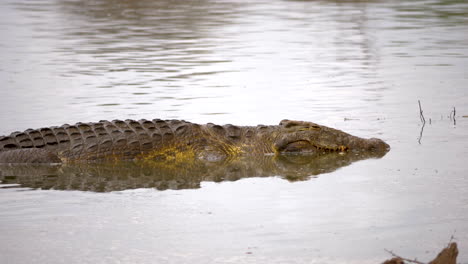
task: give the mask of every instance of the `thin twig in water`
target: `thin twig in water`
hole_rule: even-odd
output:
[[[425,120],[422,109],[421,104],[419,99],[418,101],[420,112],[420,118],[422,123],[425,124],[426,121]]]
[[[394,253],[393,252],[386,249],[385,250],[385,251],[392,255],[392,256],[400,259],[407,262],[419,264],[427,264],[422,262],[421,262],[416,259],[412,260],[410,259],[404,258]]]
[[[425,126],[425,123],[423,123],[421,127],[420,134],[418,139],[418,143],[421,144],[421,140],[423,135],[423,131]]]
[[[426,122],[424,117],[421,105],[420,100],[418,100],[418,103],[420,111],[420,117],[422,124],[422,125],[419,138],[418,139],[418,143],[421,144],[421,141],[423,133],[424,127]]]
[[[454,125],[456,125],[456,120],[455,116],[456,114],[456,110],[454,106],[453,109],[453,117]]]
[[[455,229],[454,232],[451,236],[446,248],[445,248],[438,254],[436,258],[429,262],[428,264],[435,263],[456,263],[456,259],[458,254],[457,244],[452,240],[456,240],[455,239],[454,235],[456,231]],[[393,252],[386,249],[383,249],[387,252],[393,256],[394,258],[383,263],[400,263],[393,260],[396,259],[403,261],[405,263],[426,264],[417,260],[416,257],[413,261],[413,259],[404,258],[398,255]]]

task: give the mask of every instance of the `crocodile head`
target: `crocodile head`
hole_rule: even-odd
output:
[[[280,135],[274,143],[274,148],[276,152],[281,154],[296,153],[303,153],[318,154],[330,152],[343,152],[368,153],[374,156],[382,156],[389,151],[390,146],[380,139],[374,138],[367,139],[356,137],[342,131],[324,126],[319,125],[311,122],[287,120],[280,121]]]

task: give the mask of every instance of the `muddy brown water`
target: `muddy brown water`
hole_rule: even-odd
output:
[[[430,261],[445,246],[453,235],[460,248],[459,263],[468,263],[468,117],[468,76],[468,4],[464,1],[431,0],[417,1],[179,1],[43,0],[17,1],[7,0],[0,3],[0,134],[32,128],[103,119],[183,119],[199,123],[231,123],[239,125],[275,124],[284,118],[306,120],[341,129],[361,137],[380,137],[392,146],[391,151],[381,158],[361,160],[319,172],[303,169],[304,178],[292,180],[286,176],[308,166],[271,165],[266,169],[245,164],[198,169],[191,174],[189,169],[162,179],[136,177],[133,167],[87,170],[62,168],[45,174],[23,170],[24,180],[3,177],[0,192],[0,263],[142,263],[378,263],[390,257],[385,248],[404,256]],[[421,101],[426,123],[422,128],[417,100]],[[190,180],[180,179],[181,175],[191,175]],[[181,181],[191,188],[178,188]]]

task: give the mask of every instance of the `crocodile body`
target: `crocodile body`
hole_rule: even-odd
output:
[[[379,138],[365,139],[353,136],[342,131],[310,122],[286,120],[281,121],[279,125],[237,126],[228,124],[221,126],[210,123],[202,125],[180,120],[126,120],[102,121],[91,123],[79,123],[72,125],[65,124],[61,126],[37,129],[29,129],[23,132],[15,132],[7,136],[0,137],[0,163],[58,163],[133,160],[164,161],[179,161],[196,160],[217,161],[252,155],[280,155],[286,153],[320,154],[330,152],[370,152],[378,154],[385,153],[389,150],[389,146]]]

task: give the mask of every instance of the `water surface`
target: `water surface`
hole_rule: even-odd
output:
[[[433,0],[417,1],[209,1],[110,1],[49,0],[13,1],[0,2],[0,57],[0,134],[32,128],[103,119],[177,118],[200,123],[231,123],[239,125],[275,124],[284,118],[306,120],[338,128],[362,137],[380,137],[392,146],[392,150],[381,159],[369,159],[330,171],[310,180],[292,182],[273,175],[218,182],[200,180],[198,188],[160,191],[156,188],[134,189],[105,193],[7,188],[0,189],[0,262],[6,263],[94,263],[379,263],[389,256],[385,248],[406,256],[430,261],[453,234],[460,247],[459,263],[468,263],[468,143],[468,97],[468,4],[464,1]],[[427,123],[421,132],[418,99],[421,103]],[[455,121],[450,116],[455,106]]]

